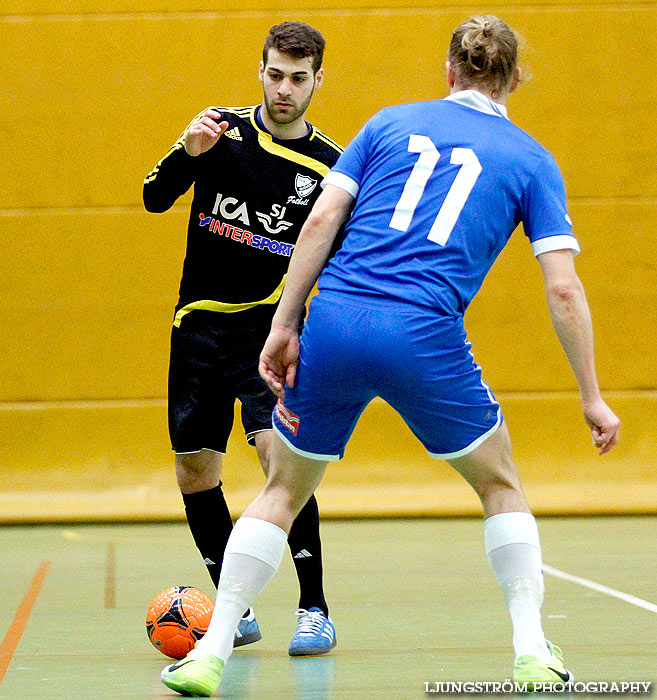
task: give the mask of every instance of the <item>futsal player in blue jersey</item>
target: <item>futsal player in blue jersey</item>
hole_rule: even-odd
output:
[[[546,641],[539,613],[544,593],[540,545],[536,522],[523,495],[501,411],[472,356],[463,325],[463,315],[500,251],[520,222],[544,275],[547,300],[554,327],[579,384],[584,416],[600,454],[608,452],[618,441],[619,421],[601,397],[595,373],[590,312],[572,260],[579,249],[566,208],[563,180],[551,154],[508,120],[505,101],[520,82],[516,35],[498,17],[475,17],[461,24],[452,36],[447,67],[450,96],[440,100],[383,109],[366,124],[324,180],[324,190],[304,226],[290,265],[287,283],[260,361],[260,372],[280,399],[274,412],[275,439],[267,485],[237,523],[228,543],[213,618],[207,634],[185,660],[163,670],[162,682],[180,692],[208,696],[218,687],[225,662],[231,654],[235,625],[279,567],[292,520],[319,484],[327,463],[339,459],[363,408],[377,395],[393,405],[431,455],[448,461],[472,486],[483,504],[485,545],[489,563],[505,595],[512,620],[515,659],[513,677],[518,683],[565,683],[572,679],[559,648]],[[319,293],[312,301],[300,341],[295,322],[319,274]],[[324,269],[333,240],[346,220],[343,246]]]

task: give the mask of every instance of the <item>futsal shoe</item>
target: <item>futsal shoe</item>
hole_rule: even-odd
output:
[[[191,696],[209,697],[218,689],[222,676],[225,662],[212,654],[202,654],[193,648],[185,658],[164,668],[161,674],[161,680],[164,685],[182,695]]]
[[[250,608],[247,616],[241,618],[238,625],[234,638],[233,647],[235,648],[253,643],[259,641],[262,637],[260,629],[253,610],[254,609]]]
[[[298,623],[296,632],[290,643],[289,650],[289,656],[304,656],[325,654],[335,647],[337,643],[334,624],[319,607],[312,607],[307,610],[303,609],[297,610]]]
[[[514,665],[513,679],[515,683],[526,684],[529,691],[534,690],[534,684],[547,685],[564,684],[571,683],[574,679],[572,673],[566,669],[563,663],[563,651],[558,647],[547,640],[547,645],[552,657],[548,663],[544,663],[536,656],[527,655],[516,658]]]

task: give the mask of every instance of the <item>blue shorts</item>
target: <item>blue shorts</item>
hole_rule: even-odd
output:
[[[444,459],[460,457],[470,452],[496,431],[503,419],[499,405],[481,377],[481,370],[475,362],[460,318],[431,315],[422,309],[382,307],[368,300],[353,301],[350,296],[323,291],[311,301],[309,315],[301,337],[300,359],[294,388],[286,387],[285,404],[278,403],[273,414],[274,430],[294,452],[310,458],[333,461],[340,459],[360,415],[370,401],[378,395],[396,410],[433,457]]]

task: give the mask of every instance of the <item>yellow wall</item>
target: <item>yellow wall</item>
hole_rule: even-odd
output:
[[[0,335],[0,485],[10,501],[20,504],[45,496],[52,512],[64,492],[88,492],[98,514],[106,508],[154,516],[159,509],[132,504],[125,496],[102,500],[104,488],[147,490],[155,483],[175,497],[164,419],[169,329],[184,251],[188,196],[166,215],[149,215],[141,209],[141,181],[196,112],[210,104],[244,105],[260,102],[256,71],[264,37],[272,23],[300,18],[319,28],[327,40],[325,85],[316,95],[309,114],[311,121],[345,145],[372,113],[385,105],[444,96],[444,54],[452,28],[474,10],[444,10],[435,0],[415,9],[412,2],[362,2],[355,11],[347,0],[305,3],[305,11],[290,11],[284,2],[205,2],[203,13],[189,0],[106,0],[90,6],[82,1],[42,0],[36,8],[25,0],[0,9],[0,148],[2,153],[0,291],[3,331]],[[657,148],[653,124],[657,101],[645,78],[657,62],[656,3],[552,4],[520,1],[494,10],[522,33],[528,45],[523,60],[533,78],[509,101],[510,117],[553,152],[565,176],[570,210],[583,251],[577,263],[594,315],[600,383],[620,399],[626,442],[604,460],[592,461],[586,478],[637,482],[657,490],[657,479],[648,470],[635,478],[632,465],[651,462],[653,442],[647,438],[656,413],[657,252]],[[579,417],[542,408],[552,404],[546,392],[573,392],[576,386],[549,324],[537,266],[519,231],[496,265],[468,314],[467,324],[476,357],[493,389],[519,409],[513,436],[526,481],[567,487],[570,474],[532,459],[534,446],[546,431],[566,455],[588,446],[584,429],[563,430]],[[413,442],[404,431],[376,461],[394,490],[409,480],[387,455],[408,454]],[[339,465],[341,486],[362,483],[363,452]],[[235,446],[239,459],[247,459],[255,475],[227,486],[237,490],[260,481],[251,454]],[[443,467],[431,464],[427,484],[441,486]],[[535,414],[545,419],[532,430],[522,428]],[[395,415],[375,406],[372,415],[382,410],[387,425],[394,426]],[[350,499],[343,492],[336,502],[336,513]],[[364,451],[372,457],[371,438],[363,438]]]

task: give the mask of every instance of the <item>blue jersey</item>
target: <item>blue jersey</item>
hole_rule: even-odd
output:
[[[437,101],[408,104],[384,109],[372,118],[349,145],[324,181],[349,191],[357,200],[341,248],[321,275],[319,289],[359,295],[388,304],[412,304],[433,309],[444,315],[461,316],[516,227],[522,222],[535,255],[552,250],[565,249],[579,250],[566,207],[563,179],[552,156],[532,138],[508,120],[505,108],[476,91],[466,90]]]

